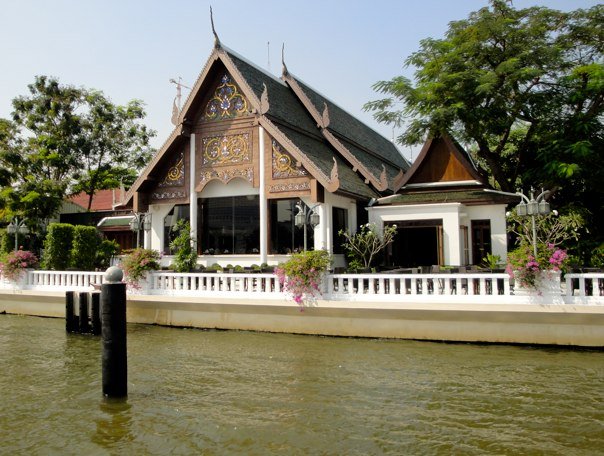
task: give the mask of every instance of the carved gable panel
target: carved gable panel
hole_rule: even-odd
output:
[[[232,80],[229,74],[225,73],[222,77],[219,84],[210,100],[208,102],[204,111],[204,120],[218,120],[229,119],[250,114],[249,103]]]
[[[202,138],[202,167],[213,166],[237,165],[251,162],[250,134],[246,133],[239,134],[210,136]]]
[[[178,187],[183,186],[185,182],[185,177],[184,154],[182,150],[175,155],[169,165],[169,168],[164,177],[158,184],[158,187]]]
[[[277,141],[273,139],[272,142],[272,177],[275,179],[286,179],[294,177],[303,177],[308,175],[308,172],[301,166],[296,166],[296,161],[290,154],[285,151]]]

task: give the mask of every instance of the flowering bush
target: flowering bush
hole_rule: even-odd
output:
[[[126,282],[132,285],[137,285],[140,279],[144,278],[147,271],[158,270],[160,267],[159,261],[161,257],[159,251],[148,249],[138,248],[132,250],[124,259],[121,266],[125,275]]]
[[[568,260],[568,256],[566,251],[557,247],[551,243],[544,246],[539,246],[536,259],[531,247],[527,245],[522,246],[513,251],[508,254],[508,265],[506,269],[508,273],[513,278],[519,281],[520,285],[529,288],[538,289],[542,271],[564,271]]]
[[[382,235],[378,233],[375,224],[368,223],[360,226],[360,230],[353,234],[343,230],[338,233],[344,237],[345,241],[342,245],[347,251],[348,256],[350,260],[350,266],[354,269],[358,269],[359,265],[366,269],[370,268],[372,262],[378,253],[382,250],[389,244],[393,242],[397,229],[396,225],[385,226]]]
[[[17,281],[27,268],[33,268],[37,266],[38,262],[38,257],[30,251],[25,251],[20,249],[7,254],[4,262],[0,263],[0,270],[4,277],[12,281]]]
[[[331,257],[327,251],[323,250],[316,250],[314,251],[307,251],[293,254],[288,261],[279,265],[274,272],[284,289],[301,308],[302,311],[305,302],[314,301],[320,293],[320,286],[323,274],[325,273],[331,264]]]

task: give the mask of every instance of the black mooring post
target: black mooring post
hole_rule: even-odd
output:
[[[105,275],[105,282],[101,287],[101,316],[102,338],[102,382],[103,394],[108,397],[117,398],[127,397],[127,356],[126,323],[126,284],[121,282],[123,274],[120,268],[110,266]]]
[[[88,292],[79,292],[79,332],[83,334],[88,332],[89,334],[90,330],[88,300]]]
[[[74,311],[74,299],[75,291],[67,291],[65,299],[66,304],[65,317],[66,331],[69,333],[75,332],[77,330],[76,325]]]
[[[92,333],[94,335],[101,335],[101,325],[100,302],[100,293],[94,291],[91,295],[91,311]]]

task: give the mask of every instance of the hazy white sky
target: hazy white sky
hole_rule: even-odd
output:
[[[281,75],[281,45],[285,42],[285,61],[291,72],[388,138],[392,138],[392,128],[374,122],[371,115],[362,111],[362,104],[378,97],[371,88],[372,83],[403,73],[411,77],[411,70],[402,68],[404,59],[418,48],[420,40],[427,37],[441,37],[450,21],[466,18],[468,13],[487,5],[487,0],[340,0],[307,0],[294,2],[282,0],[195,0],[86,0],[0,0],[0,47],[1,51],[0,102],[0,117],[10,118],[13,97],[25,94],[35,75],[56,76],[63,83],[101,90],[115,103],[122,104],[133,98],[144,100],[147,108],[146,124],[158,132],[152,146],[159,148],[173,128],[170,121],[175,86],[168,79],[182,76],[184,84],[191,85],[196,79],[212,49],[213,43],[208,8],[212,4],[215,25],[222,43],[262,67]],[[598,0],[512,0],[516,8],[538,5],[564,10],[589,7],[598,4]]]

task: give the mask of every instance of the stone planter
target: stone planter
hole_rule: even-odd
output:
[[[150,273],[148,272],[135,283],[128,283],[127,287],[127,291],[132,294],[149,294],[150,285],[151,285]]]
[[[540,271],[536,279],[535,287],[526,287],[521,285],[519,280],[515,279],[514,295],[519,296],[539,297],[552,302],[562,301],[561,280],[561,271],[545,270],[547,271]],[[515,274],[516,278],[519,274]]]

